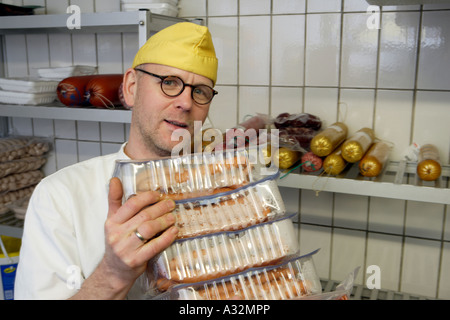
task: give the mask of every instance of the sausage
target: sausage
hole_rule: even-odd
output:
[[[426,144],[421,147],[419,151],[419,155],[417,169],[417,173],[419,177],[423,180],[428,181],[432,181],[436,180],[440,177],[441,173],[441,166],[440,162],[439,151],[436,146],[430,144]]]
[[[355,133],[349,138],[344,142],[341,148],[343,157],[347,162],[354,163],[362,159],[362,158],[374,141],[375,137],[374,131],[369,128],[362,128]]]
[[[310,145],[312,140],[316,134],[316,131],[311,128],[303,127],[288,127],[279,129],[279,144],[280,146],[289,148],[296,151],[307,151],[310,149]]]
[[[341,173],[345,168],[347,164],[347,163],[342,156],[341,147],[337,147],[331,154],[327,156],[323,162],[323,167],[324,171],[330,175],[337,175]]]
[[[319,117],[308,113],[291,114],[287,113],[283,113],[278,115],[274,121],[274,124],[277,129],[291,127],[301,127],[310,128],[314,130],[318,130],[322,127],[322,122]]]
[[[390,153],[392,148],[392,145],[386,142],[379,141],[381,142],[375,142],[370,148],[364,156],[359,163],[359,170],[362,175],[368,177],[375,177],[379,175],[382,171],[387,162]]]
[[[119,88],[123,81],[123,74],[106,74],[102,75],[98,75],[89,81],[86,87],[86,97],[90,104],[98,108],[113,108],[114,106],[121,105],[119,94]]]
[[[88,75],[86,76],[75,76],[64,79],[58,84],[57,89],[57,96],[60,102],[67,106],[88,106],[89,104],[86,95],[86,87],[89,81],[96,77],[98,75]]]
[[[303,155],[301,159],[301,163],[303,163],[302,167],[305,171],[310,172],[319,171],[322,167],[323,162],[322,159],[310,151]]]
[[[315,154],[320,157],[328,156],[334,149],[346,139],[348,132],[348,127],[344,123],[340,122],[336,122],[324,130],[318,133],[312,140],[310,144],[311,151]]]

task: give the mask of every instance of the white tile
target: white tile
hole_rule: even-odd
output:
[[[405,234],[408,236],[412,236],[436,239],[441,239],[443,230],[444,214],[444,205],[431,203],[412,201],[407,201],[407,208],[405,226]]]
[[[446,216],[444,230],[444,234],[443,239],[447,241],[449,241],[450,239],[450,206],[446,206]]]
[[[239,42],[239,82],[243,85],[269,85],[270,65],[270,18],[266,16],[255,16],[253,17],[240,17]]]
[[[450,113],[448,110],[448,101],[450,101],[450,92],[427,92],[419,91],[417,94],[414,118],[414,122],[413,141],[420,145],[428,143],[434,144],[439,150],[442,163],[449,163],[450,131],[450,126],[447,125],[450,123]]]
[[[294,188],[289,188],[281,187],[279,188],[287,213],[292,214],[297,213],[297,215],[294,219],[294,221],[298,221],[299,205],[299,190]]]
[[[433,241],[406,237],[405,240],[403,258],[402,263],[401,292],[412,293],[429,297],[434,297],[436,296],[441,243],[438,241]]]
[[[301,203],[300,216],[300,222],[331,226],[333,219],[333,214],[334,194],[329,192],[321,192],[317,193],[313,190],[302,190],[301,192],[300,205]]]
[[[13,131],[12,133],[13,135],[26,136],[33,136],[33,130],[32,119],[28,118],[24,118],[20,117],[21,118],[12,118]]]
[[[92,121],[77,121],[77,129],[78,139],[81,140],[88,140],[99,141],[100,139],[100,125],[98,122]]]
[[[437,298],[442,299],[450,299],[450,273],[446,271],[450,269],[450,244],[445,242],[444,241],[443,248],[443,252],[442,256],[440,276],[439,283],[439,290]]]
[[[76,126],[75,121],[69,120],[55,120],[55,136],[56,138],[67,139],[76,139],[77,136],[76,131]]]
[[[368,217],[368,197],[364,196],[355,195],[347,194],[342,194],[336,193],[335,198],[333,216],[333,222],[334,226],[346,227],[351,228],[361,229],[365,229],[367,225]]]
[[[306,254],[320,248],[320,251],[313,256],[314,263],[316,267],[317,272],[320,278],[330,279],[330,266],[332,235],[332,230],[329,228],[318,226],[303,224],[301,224],[299,232],[300,254]]]
[[[272,85],[303,85],[304,69],[304,55],[305,41],[304,37],[305,19],[305,15],[291,15],[287,16],[274,16],[272,22]]]
[[[70,34],[61,33],[61,34],[48,34],[49,50],[49,65],[52,67],[62,67],[71,66],[73,62],[72,38]]]
[[[55,143],[56,160],[57,166],[57,170],[59,170],[70,165],[74,164],[78,162],[77,146],[77,142],[73,140],[57,139],[56,138]]]
[[[220,18],[208,18],[208,26],[213,37],[213,41],[216,53],[219,63],[217,81],[218,84],[237,84],[238,62],[238,21],[237,17],[222,17]]]
[[[445,11],[439,12],[429,11],[423,13],[421,41],[420,55],[419,58],[418,88],[423,89],[437,89],[450,90],[450,55],[448,54],[450,50],[450,42],[446,40],[450,37],[450,11]]]
[[[78,144],[78,160],[79,162],[90,159],[97,156],[100,156],[101,153],[100,148],[100,143],[96,142],[91,142],[79,141]]]
[[[406,149],[410,145],[413,107],[413,91],[385,90],[379,90],[377,94],[377,100],[376,105],[374,130],[377,138],[388,141],[394,144],[393,148],[390,155],[390,160],[403,160],[406,153]]]
[[[116,142],[121,143],[125,142],[125,134],[124,125],[121,123],[112,123],[102,122],[100,124],[101,140],[103,141],[112,142]]]
[[[305,13],[305,6],[306,0],[273,0],[272,3],[272,9],[273,14],[284,14],[301,13]]]
[[[67,0],[47,0],[46,3],[46,13],[49,14],[66,14],[67,12],[66,10],[69,5],[69,1]]]
[[[28,53],[28,57],[27,61],[30,75],[36,75],[35,68],[40,68],[49,67],[49,57],[48,36],[45,34],[30,34],[26,36],[27,49]]]
[[[242,15],[263,14],[269,14],[271,10],[271,1],[269,0],[240,0],[239,3],[239,14]]]
[[[96,34],[72,34],[72,40],[73,48],[84,48],[81,50],[79,49],[73,50],[73,61],[74,65],[80,65],[97,66],[97,51]]]
[[[404,227],[405,210],[406,202],[402,200],[373,197],[370,199],[369,214],[369,221],[368,230],[372,231],[388,233],[402,235]]]
[[[241,122],[249,115],[254,115],[257,113],[269,114],[269,87],[251,87],[241,86],[239,90],[239,116],[238,121]]]
[[[237,87],[233,86],[216,86],[215,90],[216,89],[219,93],[214,99],[210,107],[209,114],[209,118],[214,127],[219,129],[225,132],[225,130],[233,127],[238,124],[238,112],[237,108],[238,104],[238,100]]]
[[[340,12],[341,10],[341,0],[329,0],[313,1],[309,0],[311,1],[307,1],[307,12]]]
[[[94,12],[94,1],[90,0],[71,0],[70,3],[72,5],[76,5],[80,7],[82,13],[90,13]]]
[[[367,15],[364,13],[350,13],[344,15],[343,24],[343,28],[341,70],[341,87],[374,87],[376,80],[377,54],[378,44],[378,29],[369,29],[367,26]]]
[[[118,143],[103,143],[105,142],[101,143],[101,155],[105,155],[109,154],[116,153],[120,150],[122,144]]]
[[[179,11],[178,16],[181,17],[201,17],[206,15],[206,0],[179,0],[178,7],[179,7]]]
[[[384,11],[382,12],[389,11],[407,11],[416,10],[420,10],[420,5],[400,5],[396,6],[383,6],[382,10]]]
[[[322,121],[323,127],[325,128],[336,122],[338,118],[338,112],[337,108],[338,104],[338,89],[334,88],[305,88],[305,104],[304,111],[308,113],[318,116]]]
[[[271,100],[271,116],[275,117],[281,113],[287,112],[293,114],[302,112],[303,102],[302,98],[303,92],[301,88],[283,87],[272,87]]]
[[[341,89],[340,104],[339,121],[343,122],[348,126],[349,136],[364,127],[372,128],[373,122],[374,94],[374,90],[364,89]]]
[[[124,63],[122,72],[125,72],[125,70],[131,67],[135,56],[139,48],[139,44],[138,35],[137,33],[123,33],[122,39],[123,43],[123,61]]]
[[[340,29],[341,25],[340,14],[315,14],[313,15],[307,15],[306,26],[307,30],[306,41],[305,85],[312,86],[338,86],[340,43]]]
[[[5,67],[6,75],[9,77],[20,77],[27,76],[29,73],[27,61],[27,49],[26,39],[25,35],[6,34],[4,37],[5,46],[4,51],[6,61],[8,62]]]
[[[112,33],[106,34],[97,34],[97,44],[98,66],[98,74],[107,73],[109,74],[114,73],[123,73],[122,63],[117,63],[122,61],[122,38],[120,34]]]
[[[54,136],[54,131],[53,120],[51,119],[33,119],[33,131],[35,136],[44,137],[50,137]]]
[[[233,15],[237,15],[238,9],[238,0],[208,0],[208,16],[214,16]]]
[[[380,47],[378,88],[403,88],[410,89],[414,88],[415,82],[415,77],[417,53],[417,47],[419,24],[420,14],[417,12],[393,12],[389,13],[383,13],[382,19]]]
[[[341,281],[358,266],[364,268],[366,237],[365,232],[361,231],[340,229],[334,229],[332,241],[331,275],[330,279]],[[355,280],[355,284],[362,284],[364,277],[364,271],[360,270]]]
[[[397,291],[399,290],[402,248],[402,237],[373,233],[369,233],[368,237],[367,246],[366,269],[370,266],[374,265],[380,267],[380,280],[381,288],[384,289]],[[375,274],[371,273],[366,273],[365,283],[367,286],[367,281],[370,276]],[[368,283],[374,284],[373,280]]]
[[[369,7],[370,6],[366,0],[345,0],[344,3],[344,9],[343,7],[344,12],[362,11],[367,12],[367,11]]]
[[[95,11],[98,12],[117,12],[121,10],[120,1],[121,0],[94,0],[95,6]]]

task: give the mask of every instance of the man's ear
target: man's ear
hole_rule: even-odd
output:
[[[125,72],[123,82],[123,96],[126,103],[129,107],[133,107],[135,102],[136,86],[137,79],[136,78],[136,72],[134,69],[130,68]]]

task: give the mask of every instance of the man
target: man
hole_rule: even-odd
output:
[[[42,180],[33,194],[26,217],[21,255],[16,278],[15,299],[110,299],[141,298],[142,294],[138,279],[144,277],[147,261],[169,246],[175,240],[177,233],[174,216],[171,212],[175,205],[172,201],[160,201],[158,192],[147,192],[134,196],[123,203],[121,182],[116,178],[111,179],[115,159],[147,159],[170,156],[172,149],[180,141],[172,141],[171,136],[176,129],[184,129],[193,134],[194,121],[205,121],[211,101],[216,93],[213,89],[216,81],[218,64],[210,33],[206,27],[187,22],[173,25],[154,35],[138,52],[132,66],[124,75],[124,97],[132,112],[129,140],[118,153],[95,158],[63,169]]]

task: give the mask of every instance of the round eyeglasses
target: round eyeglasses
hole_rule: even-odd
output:
[[[205,105],[211,102],[214,96],[219,93],[212,88],[206,85],[201,84],[197,85],[186,84],[182,79],[176,76],[163,76],[157,75],[141,69],[134,69],[157,78],[161,79],[161,89],[164,94],[170,97],[175,97],[180,95],[184,90],[187,86],[192,88],[191,95],[192,99],[199,105]]]

